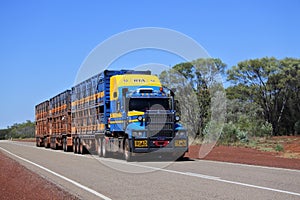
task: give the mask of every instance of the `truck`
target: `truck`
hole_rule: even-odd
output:
[[[89,152],[93,152],[102,157],[111,157],[116,154],[122,155],[126,161],[130,161],[137,156],[152,155],[165,156],[171,158],[178,158],[183,157],[188,150],[188,135],[187,131],[180,123],[180,117],[176,109],[176,103],[173,91],[163,87],[158,78],[149,71],[121,70],[106,70],[72,87],[71,89],[57,96],[57,100],[50,99],[49,104],[49,112],[47,120],[49,124],[49,134],[44,134],[44,146],[48,145],[48,141],[53,149],[61,148],[66,151],[72,150],[75,153],[83,154]],[[63,104],[62,94],[67,98],[71,101],[65,100]],[[37,140],[41,141],[41,135],[36,135]]]

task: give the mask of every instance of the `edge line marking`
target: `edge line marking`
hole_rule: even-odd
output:
[[[57,173],[47,168],[35,163],[31,161],[21,157],[1,147],[0,148],[3,152],[4,151],[9,154],[19,159],[37,167],[60,178],[82,189],[95,195],[96,196],[101,198],[105,200],[111,200],[110,198],[96,191],[81,184],[75,181]]]

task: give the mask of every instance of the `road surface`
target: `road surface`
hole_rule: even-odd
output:
[[[164,161],[158,162],[134,162],[128,163],[122,160],[110,158],[99,158],[98,156],[86,155],[78,155],[71,152],[56,151],[39,147],[35,147],[33,143],[24,142],[0,141],[0,150],[26,167],[42,176],[82,199],[196,199],[300,199],[300,170],[293,170],[217,162],[200,160],[191,161],[169,162]]]

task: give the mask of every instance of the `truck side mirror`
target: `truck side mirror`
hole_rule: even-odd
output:
[[[123,105],[125,113],[128,113],[128,102],[126,98],[126,93],[128,92],[128,88],[122,88],[122,97]]]
[[[122,88],[122,95],[123,97],[126,96],[127,91],[128,93],[128,88]]]
[[[176,88],[171,88],[170,90],[170,94],[173,98],[175,96]]]

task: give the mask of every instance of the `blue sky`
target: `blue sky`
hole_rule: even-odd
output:
[[[0,108],[0,128],[5,128],[10,125],[28,120],[34,120],[34,106],[72,86],[80,66],[91,50],[105,40],[113,35],[130,29],[146,27],[160,27],[176,30],[192,38],[205,48],[212,57],[219,58],[230,67],[245,59],[273,56],[277,58],[292,57],[300,58],[300,0],[279,0],[223,1],[219,0],[161,1],[157,0],[147,1],[109,1],[92,0],[88,1],[72,0],[39,0],[31,1],[1,0],[0,5],[0,65],[1,69],[0,76],[1,99]],[[161,63],[169,66],[177,63],[179,59],[166,55],[158,56],[156,51],[154,56],[137,55],[117,62],[124,68],[150,62]]]

